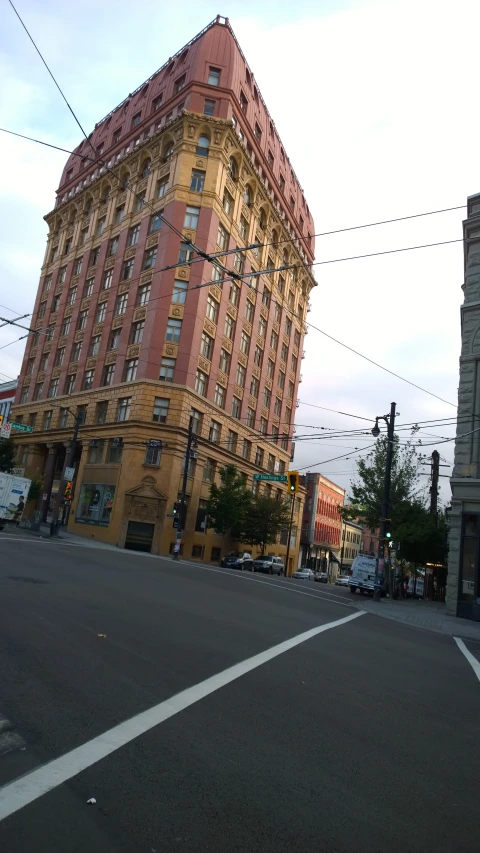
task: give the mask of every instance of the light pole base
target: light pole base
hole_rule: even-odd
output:
[[[374,589],[373,596],[373,600],[376,601],[380,602],[381,600],[381,588],[379,587],[375,587]]]

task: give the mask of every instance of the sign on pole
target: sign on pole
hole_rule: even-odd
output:
[[[15,430],[27,433],[29,433],[33,432],[33,428],[32,426],[20,423],[12,422],[10,425],[11,428]]]
[[[6,438],[8,439],[10,437],[12,424],[7,421],[6,421],[1,425],[0,430],[0,437],[2,438]]]
[[[253,474],[253,481],[270,481],[286,483],[287,481],[287,475],[263,474]]]
[[[64,471],[64,478],[67,480],[73,480],[75,472],[75,469],[71,467],[66,467]]]

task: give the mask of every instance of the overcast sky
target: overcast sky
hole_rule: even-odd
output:
[[[146,0],[85,0],[80,6],[55,0],[18,0],[17,7],[87,131],[218,14],[228,15],[302,185],[314,219],[317,233],[465,204],[467,196],[479,191],[478,33],[480,6],[475,0],[354,2],[297,0],[295,4],[241,0],[175,4]],[[463,273],[462,243],[458,242],[434,248],[315,266],[317,285],[308,322],[452,404],[456,405]],[[391,376],[311,328],[307,335],[296,421],[298,434],[315,433],[308,426],[352,430],[369,423],[312,407],[315,405],[368,418],[388,413],[392,399],[398,403],[399,423],[451,418],[455,408]],[[66,155],[0,133],[3,169],[0,185],[0,314],[10,317],[32,311],[47,232],[42,216],[51,209]],[[0,15],[0,125],[69,149],[81,141],[79,131],[10,7],[4,2]],[[460,240],[465,209],[316,239],[316,260],[322,261],[441,241]],[[295,467],[312,466],[347,489],[355,458],[328,463],[330,458],[370,443],[369,436],[297,442]],[[0,381],[18,375],[24,341],[0,349]],[[453,436],[453,427],[423,428],[422,441],[435,442],[434,435]],[[16,339],[21,332],[10,327],[0,329],[0,347]],[[448,462],[452,461],[453,443],[437,447]]]

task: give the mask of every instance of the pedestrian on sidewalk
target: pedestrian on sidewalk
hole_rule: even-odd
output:
[[[177,540],[174,545],[173,552],[173,557],[174,561],[179,559],[179,554],[181,545],[179,540]]]

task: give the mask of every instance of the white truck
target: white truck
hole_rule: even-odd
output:
[[[374,586],[376,567],[376,557],[365,555],[358,555],[353,561],[348,581],[348,585],[352,594],[358,589],[362,595],[365,591],[372,594],[374,590]]]
[[[5,522],[12,521],[19,521],[23,513],[23,508],[26,502],[30,488],[31,480],[27,478],[21,477],[11,474],[0,472],[0,530],[4,528]]]

